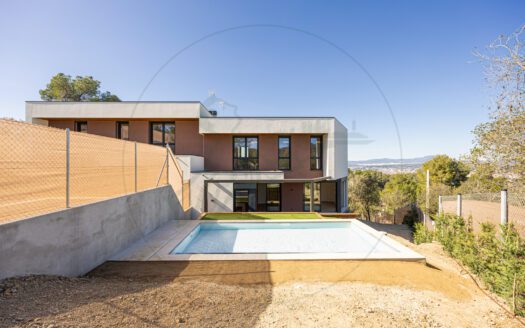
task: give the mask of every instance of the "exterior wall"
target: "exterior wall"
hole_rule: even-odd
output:
[[[233,183],[212,183],[208,185],[208,212],[233,212]]]
[[[328,142],[328,152],[333,154],[334,158],[334,168],[333,179],[347,178],[348,174],[348,138],[347,129],[338,121],[334,119],[333,151],[330,147],[330,142]]]
[[[191,119],[197,119],[201,117],[210,117],[211,115],[200,102],[164,102],[146,101],[136,102],[132,101],[110,102],[58,102],[30,101],[26,103],[26,122],[35,123],[35,119],[73,119],[82,118],[86,120],[93,119],[97,119],[101,120],[108,119],[114,120],[119,118],[148,119],[154,118],[161,119],[169,119],[174,117],[182,119],[186,118]]]
[[[233,135],[229,134],[213,134],[204,136],[204,146],[205,170],[210,171],[232,171],[233,153],[232,155],[233,141]],[[295,134],[286,136],[291,136],[291,170],[283,172],[286,179],[307,179],[321,177],[323,176],[323,170],[310,170],[310,134]],[[259,135],[259,167],[260,171],[278,171],[278,134]],[[325,152],[326,145],[323,149]]]
[[[184,214],[179,202],[171,186],[157,188],[99,202],[55,212],[23,220],[0,224],[0,280],[7,277],[37,274],[75,276],[85,274],[111,257],[170,220],[179,218]]]
[[[48,126],[62,129],[66,129],[68,128],[72,131],[74,131],[74,120],[53,120],[48,122]]]
[[[111,137],[115,138],[116,136],[116,121],[89,121],[88,124],[88,133],[94,134],[107,137]]]
[[[281,210],[284,212],[300,212],[304,211],[304,183],[282,183],[281,186]]]
[[[260,170],[266,171],[273,170],[278,170],[278,135],[259,135],[259,166]]]
[[[128,130],[130,140],[145,143],[149,143],[149,132],[150,134],[149,127],[149,122],[147,121],[141,121],[135,120],[137,121],[131,120],[133,121],[129,121],[129,132]],[[88,124],[88,130],[89,128],[89,122]]]
[[[307,179],[321,177],[323,176],[323,170],[310,170],[310,135],[292,135],[291,140],[291,171],[285,171],[285,178],[289,179],[294,178],[303,178]],[[323,169],[327,164],[325,158],[323,158]],[[324,153],[327,146],[323,145],[323,151]],[[275,155],[277,159],[277,152]]]
[[[233,184],[231,191],[230,199],[226,199],[221,194],[224,193],[224,189],[213,189],[211,186],[215,184],[212,180],[223,181],[252,181],[255,183],[259,181],[274,181],[283,180],[284,176],[282,172],[278,171],[271,172],[251,171],[245,171],[241,172],[201,172],[191,173],[191,197],[190,195],[192,209],[191,214],[191,218],[197,218],[200,214],[204,212],[204,181],[206,180],[210,181],[208,184],[208,200],[212,197],[220,199],[223,204],[232,204],[229,206],[233,206]],[[217,191],[219,194],[213,194]],[[210,207],[207,211],[211,211]]]
[[[119,119],[117,120],[85,120],[88,125],[88,133],[109,137],[116,138],[116,127],[117,121],[125,121],[129,122],[129,140],[145,143],[150,143],[150,122],[171,121],[175,122],[176,145],[175,154],[203,156],[203,137],[199,133],[199,120],[173,120],[165,119],[157,120],[153,119],[149,120],[137,120]],[[68,128],[73,131],[75,127],[74,120],[55,120],[51,119],[48,123],[51,127],[61,128],[65,129]]]
[[[231,171],[232,169],[233,158],[232,149],[232,136],[224,134],[222,135],[204,135],[204,145],[205,171]]]
[[[204,169],[204,158],[200,156],[188,155],[176,155],[176,158],[183,172],[183,180],[187,180],[191,179],[191,172],[202,172]]]
[[[326,176],[335,179],[341,178],[347,176],[347,131],[345,127],[334,118],[330,117],[217,117],[211,118],[200,118],[199,132],[206,135],[222,135],[226,134],[247,135],[265,135],[269,134],[280,135],[294,135],[298,134],[311,135],[323,135],[323,170],[320,176]]]
[[[175,152],[177,154],[203,156],[203,137],[199,133],[199,120],[176,121],[175,126],[176,141]]]

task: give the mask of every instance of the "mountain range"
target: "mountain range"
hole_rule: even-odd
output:
[[[421,156],[423,157],[407,158],[399,159],[385,158],[373,159],[358,161],[348,161],[348,166],[350,169],[357,170],[370,169],[380,171],[386,173],[413,172],[420,168],[423,163],[432,159],[436,155]]]

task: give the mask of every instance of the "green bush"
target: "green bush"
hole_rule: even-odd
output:
[[[414,225],[414,231],[413,238],[415,243],[418,244],[425,243],[429,243],[433,241],[433,233],[426,228],[421,222],[416,222]]]
[[[514,313],[521,315],[525,315],[525,243],[519,235],[513,225],[501,226],[499,231],[491,223],[483,223],[479,234],[475,235],[471,228],[471,224],[467,223],[462,217],[447,215],[435,218],[435,237],[443,246],[446,251],[480,277],[489,289],[507,300]]]

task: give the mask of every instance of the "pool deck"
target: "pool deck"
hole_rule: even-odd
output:
[[[378,231],[354,219],[331,219],[313,220],[223,220],[211,221],[189,220],[173,220],[162,226],[121,252],[112,257],[108,261],[140,262],[163,261],[213,261],[266,260],[357,260],[362,261],[366,260],[411,261],[424,262],[426,258],[388,237],[386,233]],[[310,223],[317,222],[351,222],[374,236],[379,240],[399,250],[400,254],[376,254],[372,252],[366,253],[254,253],[232,254],[169,254],[200,222],[233,223],[247,222],[245,223],[278,222],[306,222]]]

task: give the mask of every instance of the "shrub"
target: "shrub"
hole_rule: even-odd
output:
[[[433,233],[426,228],[421,222],[418,222],[414,224],[414,231],[413,238],[415,243],[418,244],[425,243],[429,243],[433,241]]]
[[[488,288],[508,301],[515,314],[525,315],[525,244],[512,224],[500,226],[499,233],[494,225],[489,223],[483,223],[479,234],[475,235],[470,226],[462,217],[446,215],[435,218],[435,237],[443,246],[446,252],[458,260],[481,278]]]

